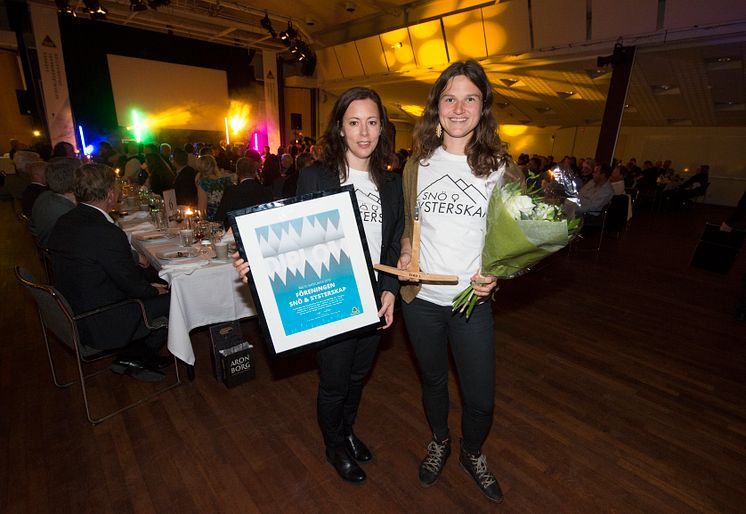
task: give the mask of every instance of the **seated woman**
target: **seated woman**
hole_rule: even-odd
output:
[[[164,190],[173,188],[175,177],[173,172],[166,161],[158,154],[153,153],[145,155],[146,161],[146,168],[149,174],[148,183],[151,191],[161,196]]]
[[[212,155],[203,155],[198,158],[196,167],[197,175],[196,179],[198,202],[197,208],[204,213],[209,221],[212,221],[219,207],[224,192],[227,187],[233,184],[233,178],[229,175],[222,175],[215,159]]]

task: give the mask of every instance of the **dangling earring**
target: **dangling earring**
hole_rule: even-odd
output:
[[[442,136],[442,127],[440,123],[438,123],[435,130],[436,136],[439,140]]]

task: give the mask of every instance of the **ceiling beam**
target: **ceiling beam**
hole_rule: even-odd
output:
[[[493,5],[497,0],[429,0],[427,1],[415,1],[397,8],[391,8],[372,15],[360,18],[354,21],[340,24],[322,31],[314,32],[313,36],[321,46],[326,47],[360,39],[421,23],[446,16]]]

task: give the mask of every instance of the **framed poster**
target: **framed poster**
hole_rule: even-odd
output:
[[[375,278],[353,187],[345,186],[338,189],[291,198],[228,213],[240,256],[250,264],[249,282],[270,352],[275,355],[306,349],[373,330],[382,324],[378,316],[380,301],[374,285]]]

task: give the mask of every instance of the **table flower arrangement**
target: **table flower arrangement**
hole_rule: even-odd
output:
[[[577,193],[574,179],[559,168],[554,168],[541,183],[534,174],[529,174],[529,181],[535,185],[528,188],[521,177],[513,176],[503,185],[494,188],[489,201],[486,222],[485,240],[483,245],[481,274],[495,276],[500,279],[513,278],[527,271],[538,262],[566,246],[580,230],[581,218],[573,216]],[[471,284],[453,299],[453,309],[469,317],[478,299]]]

